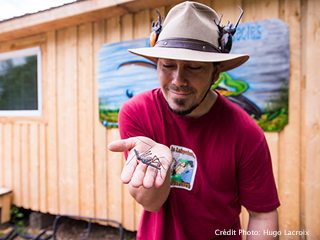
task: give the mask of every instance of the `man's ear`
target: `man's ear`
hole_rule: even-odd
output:
[[[219,78],[221,72],[221,68],[220,64],[215,64],[214,67],[214,71],[213,75],[212,84],[214,84]]]

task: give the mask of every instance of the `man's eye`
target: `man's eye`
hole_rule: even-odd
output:
[[[169,68],[173,66],[174,65],[164,64],[163,65],[164,68]]]
[[[200,70],[201,69],[200,65],[199,67],[195,67],[189,66],[190,69],[196,71],[196,70]]]

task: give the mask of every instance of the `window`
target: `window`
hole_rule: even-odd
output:
[[[8,52],[4,53],[0,53],[0,116],[41,116],[42,112],[42,102],[41,79],[41,54],[40,47],[35,47],[26,49]]]

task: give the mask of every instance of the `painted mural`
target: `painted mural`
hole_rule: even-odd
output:
[[[245,64],[238,68],[225,72],[221,73],[219,79],[212,87],[230,100],[244,109],[248,114],[252,116],[259,125],[265,131],[280,131],[288,122],[288,99],[289,77],[289,29],[286,23],[279,19],[270,19],[268,20],[244,23],[240,23],[233,38],[233,45],[231,53],[245,53],[250,55],[250,59]],[[103,45],[98,54],[98,83],[99,105],[100,120],[103,125],[107,127],[118,127],[118,113],[121,105],[131,97],[144,91],[159,87],[156,70],[156,65],[148,60],[128,52],[127,49],[150,46],[149,38],[135,40]]]

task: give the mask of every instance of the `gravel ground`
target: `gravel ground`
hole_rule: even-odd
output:
[[[56,237],[57,240],[82,240],[82,232],[87,228],[88,224],[86,221],[72,219],[63,217],[59,220],[57,228]],[[116,240],[120,239],[119,229],[113,227],[100,225],[95,223],[91,224],[91,230],[88,238],[85,238],[91,240]],[[28,226],[28,220],[25,216],[25,227],[22,227],[23,231],[27,231],[28,234],[35,236],[41,232],[41,230],[32,228]],[[124,230],[124,240],[136,240],[136,233]],[[8,233],[13,229],[10,226],[6,227],[2,226],[3,229],[0,229],[0,238],[4,237]],[[46,235],[41,236],[44,237],[53,234],[52,226],[46,227]],[[13,240],[19,240],[26,239],[18,236]]]

